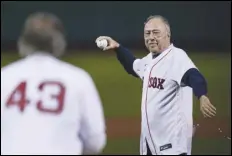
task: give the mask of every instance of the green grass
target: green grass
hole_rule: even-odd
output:
[[[139,137],[137,138],[127,138],[109,139],[107,143],[106,147],[102,154],[104,155],[108,154],[121,155],[125,154],[128,155],[139,155]]]
[[[223,138],[219,138],[215,139],[213,138],[207,139],[197,138],[193,140],[193,147],[192,154],[195,155],[201,155],[199,154],[206,155],[211,155],[209,154],[216,155],[231,155],[231,140],[228,140]]]
[[[96,51],[95,53],[78,54],[67,55],[62,59],[87,70],[92,76],[97,85],[104,107],[105,117],[140,117],[141,88],[143,83],[138,79],[134,78],[126,73],[123,68],[117,60],[114,54],[110,54],[104,55],[103,52]],[[231,84],[230,77],[231,79],[231,57],[230,53],[190,53],[189,55],[193,61],[203,74],[207,80],[208,84],[208,94],[212,102],[217,108],[217,117],[226,117],[231,116],[230,108],[231,104],[230,88]],[[224,139],[215,139],[217,138],[204,139],[196,138],[193,142],[193,154],[226,154],[231,153],[230,144],[231,142]],[[109,138],[106,149],[104,150],[103,154],[138,154],[139,150],[139,136],[135,138],[111,139]],[[1,66],[8,64],[8,63],[18,59],[17,55],[10,53],[1,53],[1,59],[2,61]],[[196,118],[200,115],[199,102],[194,97],[194,117]],[[145,55],[145,53],[138,53],[135,55],[140,56]]]

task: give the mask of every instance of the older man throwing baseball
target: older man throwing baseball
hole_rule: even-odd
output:
[[[125,48],[120,44],[111,38],[106,36],[99,36],[96,41],[105,39],[108,41],[108,45],[103,50],[115,49],[118,59],[128,73],[134,76],[142,79],[143,83],[141,107],[142,118],[141,129],[140,154],[145,155],[184,155],[191,154],[191,148],[193,128],[193,120],[192,116],[193,98],[192,94],[198,97],[200,104],[200,109],[205,117],[213,117],[216,113],[216,108],[211,103],[207,95],[207,84],[205,79],[188,56],[185,51],[174,46],[170,41],[171,35],[170,26],[167,20],[161,16],[150,16],[145,23],[144,32],[144,36],[145,44],[150,53],[141,59],[135,57]]]

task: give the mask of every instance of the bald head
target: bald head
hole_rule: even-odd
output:
[[[22,34],[19,40],[19,50],[22,55],[28,55],[37,52],[46,52],[56,55],[54,56],[58,56],[60,55],[64,52],[66,45],[64,30],[64,28],[61,21],[54,15],[49,13],[39,12],[40,13],[35,13],[29,16],[26,21],[23,30]]]
[[[170,39],[171,35],[169,23],[168,22],[164,17],[158,15],[156,16],[151,16],[146,20],[144,28],[144,34],[145,44],[149,51],[155,53],[160,53],[166,49],[170,44]]]

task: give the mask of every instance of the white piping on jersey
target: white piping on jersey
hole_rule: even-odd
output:
[[[150,130],[148,119],[147,110],[147,99],[148,87],[148,83],[147,85],[146,96],[145,105],[146,115],[148,130],[153,146],[154,150],[155,150],[155,154],[158,155],[156,151],[156,147],[153,140]],[[157,61],[152,67],[150,71],[148,79],[150,79],[151,73],[155,65],[159,63],[165,56],[168,56],[166,55],[169,54],[172,50],[171,48],[167,53],[167,54],[165,54],[162,58],[159,58],[161,59]],[[148,82],[149,84],[149,81]]]

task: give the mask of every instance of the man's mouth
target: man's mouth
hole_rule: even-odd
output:
[[[156,46],[158,44],[156,43],[149,43],[150,46]]]

